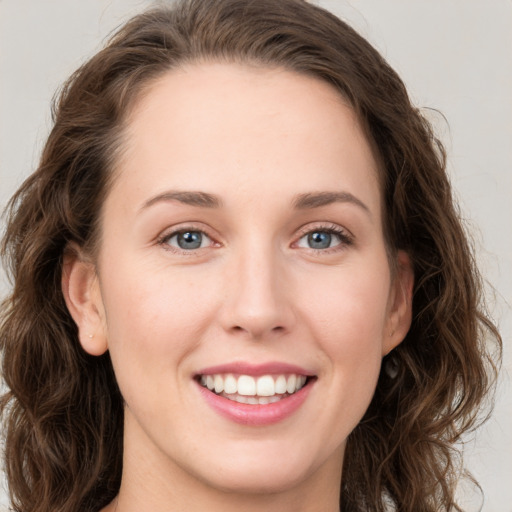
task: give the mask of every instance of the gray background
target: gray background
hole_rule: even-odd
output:
[[[447,119],[431,110],[426,111],[449,150],[449,168],[463,216],[467,221],[478,247],[480,264],[494,291],[490,293],[491,307],[504,335],[505,357],[495,413],[489,422],[467,441],[465,453],[466,464],[480,482],[485,492],[484,512],[512,512],[512,393],[510,379],[512,367],[512,350],[510,345],[512,334],[512,171],[512,0],[324,0],[316,2],[346,19],[377,47],[404,79],[415,103],[420,107],[438,109]],[[35,165],[50,126],[49,103],[56,89],[74,69],[101,47],[106,35],[128,17],[154,2],[145,0],[0,0],[0,209]],[[477,510],[482,499],[471,490],[462,489],[468,511]],[[5,295],[8,288],[1,274],[0,295]],[[0,489],[0,505],[6,502],[4,493]]]

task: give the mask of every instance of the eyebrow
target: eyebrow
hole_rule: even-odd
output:
[[[335,203],[350,203],[359,207],[371,216],[370,210],[366,204],[349,192],[338,192],[324,191],[326,192],[305,193],[296,196],[293,202],[293,206],[297,209],[312,209],[321,207]]]
[[[299,194],[293,199],[292,204],[295,209],[301,210],[318,208],[339,202],[342,203],[351,203],[361,208],[371,216],[370,209],[359,199],[348,192],[337,192],[325,191],[323,192],[307,193]],[[141,210],[146,209],[158,202],[169,202],[176,201],[193,206],[209,208],[220,208],[223,203],[219,196],[205,192],[195,191],[166,191],[151,198],[144,203]]]
[[[222,206],[222,201],[218,196],[204,192],[194,191],[167,191],[153,197],[145,202],[140,210],[143,210],[159,202],[167,202],[176,201],[193,206],[211,208],[218,208]]]

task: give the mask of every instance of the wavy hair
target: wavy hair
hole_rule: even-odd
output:
[[[79,344],[76,327],[66,307],[61,289],[62,262],[67,247],[72,243],[92,251],[99,240],[99,216],[115,163],[123,148],[123,129],[129,110],[154,80],[180,65],[207,60],[248,63],[288,69],[326,81],[336,88],[355,111],[379,160],[387,244],[391,255],[399,248],[408,252],[414,265],[415,279],[412,326],[403,343],[384,359],[375,395],[365,416],[348,439],[341,486],[341,501],[344,512],[426,512],[460,510],[453,496],[460,469],[457,447],[463,434],[478,424],[485,399],[493,385],[500,354],[501,338],[484,310],[479,276],[468,240],[459,217],[445,170],[445,151],[419,110],[412,105],[402,82],[377,51],[348,25],[330,13],[303,0],[183,0],[173,5],[150,10],[133,18],[110,39],[107,46],[76,71],[63,88],[53,110],[54,123],[38,167],[9,202],[2,254],[14,287],[1,308],[0,345],[6,391],[0,402],[4,426],[6,472],[13,509],[17,512],[96,512],[118,494],[122,470],[123,404],[108,354],[96,358],[85,353]]]

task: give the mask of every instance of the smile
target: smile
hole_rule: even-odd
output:
[[[318,377],[313,371],[291,364],[280,362],[269,362],[262,364],[255,364],[238,361],[202,369],[194,375],[194,379],[201,396],[207,405],[222,417],[230,421],[251,427],[258,427],[270,425],[284,421],[291,417],[307,402],[307,398],[315,387]]]
[[[218,374],[199,375],[199,381],[201,385],[216,394],[233,401],[240,403],[254,405],[263,405],[275,403],[292,395],[304,387],[306,383],[307,379],[306,375],[297,374],[263,375],[256,377],[244,374],[238,375],[218,373]]]

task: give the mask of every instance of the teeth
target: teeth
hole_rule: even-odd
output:
[[[245,396],[254,396],[256,393],[256,382],[254,378],[250,376],[245,375],[241,375],[238,379],[237,386],[238,384],[238,394]]]
[[[295,374],[294,376],[293,374],[289,376],[287,380],[287,391],[288,393],[292,393],[295,392],[296,388],[296,384],[297,380]]]
[[[270,376],[264,376],[257,379],[257,394],[262,397],[267,397],[275,395],[275,386],[274,379]]]
[[[275,383],[275,393],[282,394],[286,393],[287,389],[287,381],[285,377],[286,376],[280,375],[277,379]]]
[[[216,393],[241,403],[258,404],[264,404],[273,403],[284,397],[281,395],[290,395],[301,389],[305,385],[307,378],[305,375],[290,374],[291,375],[264,375],[259,377],[255,377],[248,375],[239,375],[238,378],[231,374],[216,374],[214,375],[202,375],[199,380],[203,386]]]
[[[282,395],[277,395],[270,397],[265,397],[245,396],[237,394],[231,394],[221,393],[221,396],[240,403],[255,405],[257,404],[262,405],[270,404],[271,403],[275,403],[288,396],[288,394]]]
[[[237,381],[233,375],[227,375],[224,380],[224,389],[225,393],[231,394],[235,394],[236,393],[238,388],[237,383]]]
[[[224,389],[224,379],[219,375],[215,375],[214,380],[214,389],[217,394],[223,391]]]

